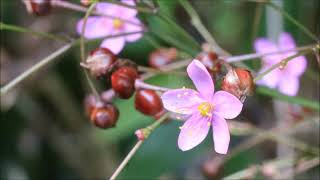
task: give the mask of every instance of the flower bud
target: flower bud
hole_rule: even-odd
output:
[[[90,54],[86,60],[86,62],[85,63],[81,63],[81,67],[82,66],[88,69],[93,76],[98,78],[103,76],[107,74],[109,69],[110,69],[112,64],[116,61],[117,57],[108,49],[106,48],[98,48],[93,51]]]
[[[134,68],[129,66],[124,66],[112,73],[111,78],[111,85],[113,90],[115,91],[116,95],[120,97],[120,98],[127,99],[131,97],[133,95],[135,88],[134,83],[135,85],[135,80],[139,77],[138,74],[137,69]]]
[[[244,101],[246,97],[253,94],[255,87],[253,80],[253,78],[251,74],[248,70],[240,68],[233,68],[231,69],[230,69],[224,78],[222,82],[222,84],[221,89],[230,93],[234,95],[240,99],[242,101]]]
[[[51,8],[50,0],[23,0],[24,3],[27,9],[27,10],[30,14],[34,14],[40,16],[45,15],[49,13]]]
[[[159,96],[156,92],[152,90],[143,89],[137,91],[135,97],[135,108],[142,113],[146,115],[152,116],[156,116],[158,114],[162,114],[160,113],[164,110],[162,102]]]
[[[161,48],[152,52],[149,57],[149,61],[148,62],[151,67],[156,68],[161,68],[162,66],[167,64],[173,61],[177,56],[177,52],[176,48]]]
[[[204,64],[204,65],[211,74],[215,75],[221,71],[221,63],[219,63],[218,55],[214,52],[210,51],[207,52],[205,51],[198,54],[199,55],[195,58],[197,59]]]
[[[110,128],[115,126],[119,116],[119,112],[117,108],[114,105],[110,104],[104,104],[101,106],[97,106],[91,111],[90,118],[91,122],[96,126],[103,129]]]

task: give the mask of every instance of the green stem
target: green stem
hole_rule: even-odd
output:
[[[313,110],[320,111],[320,103],[316,101],[307,100],[307,99],[295,96],[288,96],[281,93],[274,89],[272,89],[265,87],[258,87],[256,90],[257,93],[260,94],[270,96],[277,99],[285,101],[291,103],[296,104],[313,109]]]
[[[292,56],[290,56],[280,61],[280,62],[273,65],[268,69],[256,77],[255,77],[253,81],[256,82],[263,78],[263,77],[269,73],[282,65],[284,65],[284,66],[291,60],[302,55],[306,54],[310,52],[310,50],[304,50],[306,51],[302,51]]]
[[[190,3],[186,0],[179,0],[180,3],[184,8],[187,12],[191,18],[191,22],[193,25],[203,37],[214,49],[214,50],[220,54],[225,56],[229,56],[230,54],[219,46],[216,42],[215,40],[207,29],[203,24],[199,16],[195,10],[193,8]]]
[[[47,65],[54,60],[54,59],[68,50],[73,46],[74,42],[72,42],[68,44],[57,50],[42,60],[41,60],[33,66],[18,76],[3,87],[1,88],[0,93],[1,96],[4,95],[11,89],[24,80],[31,75],[39,70],[43,67]]]
[[[269,1],[268,4],[270,6],[274,9],[279,12],[286,18],[299,28],[307,35],[312,39],[316,41],[319,41],[319,37],[318,39],[316,35],[315,35],[303,25],[292,17],[292,16],[285,11],[281,8],[276,5],[271,1]]]
[[[97,3],[92,3],[94,4],[91,4],[86,13],[83,22],[83,24],[81,32],[80,41],[81,62],[85,62],[86,58],[85,57],[85,45],[84,36],[86,28],[86,26],[88,18],[93,11]],[[85,76],[91,89],[93,94],[98,98],[100,97],[98,92],[94,85],[94,84],[90,78],[87,70],[85,68],[84,70]]]
[[[107,0],[107,2],[118,5],[126,7],[132,9],[134,9],[140,12],[155,14],[157,11],[157,9],[153,9],[139,6],[135,5],[137,6],[132,6],[122,2],[118,1],[111,0]]]
[[[136,144],[132,149],[121,163],[116,170],[112,175],[110,178],[110,180],[113,180],[117,178],[117,177],[125,167],[133,156],[134,156],[137,151],[141,146],[146,139],[148,138],[148,136],[143,140],[139,140]],[[151,134],[161,123],[167,119],[168,115],[168,113],[166,113],[157,120],[152,124],[143,129],[148,130],[148,133]]]
[[[59,36],[53,34],[41,32],[35,31],[27,28],[21,27],[14,25],[6,24],[2,22],[0,22],[0,30],[6,30],[18,32],[23,33],[31,33],[33,35],[50,39],[54,40],[65,41],[63,42],[68,42],[70,41],[66,38],[61,36]]]

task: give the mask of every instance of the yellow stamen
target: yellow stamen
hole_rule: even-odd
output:
[[[119,19],[114,19],[113,22],[113,27],[116,29],[120,29],[123,25],[123,21]]]
[[[210,117],[213,115],[210,113],[212,109],[212,105],[211,107],[210,103],[206,102],[201,103],[198,107],[198,110],[202,116],[206,116]]]

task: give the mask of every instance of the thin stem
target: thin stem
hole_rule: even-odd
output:
[[[276,5],[271,1],[269,1],[268,4],[270,6],[274,9],[279,12],[286,18],[299,28],[307,35],[312,39],[316,41],[320,41],[319,38],[318,39],[316,35],[315,35],[303,25],[292,17],[292,16],[285,11],[281,8]]]
[[[162,91],[164,92],[169,90],[171,89],[162,87],[149,84],[148,84],[144,82],[140,79],[136,79],[138,80],[135,80],[135,88],[138,89],[147,89],[157,91]]]
[[[262,4],[258,3],[260,4],[257,4],[255,11],[255,15],[252,28],[252,35],[251,40],[253,41],[255,39],[258,32],[259,26],[261,20],[263,7]]]
[[[4,95],[10,90],[21,82],[28,77],[39,70],[43,67],[47,65],[51,62],[57,57],[65,52],[71,48],[74,43],[75,42],[72,42],[62,47],[51,54],[42,60],[41,60],[29,69],[24,72],[11,81],[3,87],[1,88],[0,93],[1,96]]]
[[[114,173],[112,175],[110,178],[110,180],[113,180],[117,178],[117,177],[127,164],[131,158],[135,155],[136,152],[142,144],[149,136],[146,136],[144,140],[139,140],[133,148],[128,154],[125,158],[121,163]],[[148,135],[149,135],[164,121],[165,121],[168,116],[168,113],[167,113],[162,116],[156,121],[152,124],[148,126],[145,128],[144,129],[148,131]]]
[[[88,9],[87,8],[80,5],[76,4],[66,1],[58,0],[53,0],[55,1],[51,1],[51,5],[57,7],[64,8],[76,11],[82,12],[86,13]],[[106,14],[104,13],[100,13],[95,10],[91,13],[94,15],[103,16],[107,18],[114,19],[118,19],[129,24],[130,24],[141,27],[144,29],[146,28],[142,25],[138,23],[133,22],[122,18],[111,15]]]
[[[139,140],[131,150],[125,158],[121,163],[119,166],[110,178],[110,180],[112,180],[116,179],[116,178],[128,163],[133,156],[134,156],[136,152],[140,147],[143,143],[145,141]]]
[[[193,8],[190,3],[186,0],[179,0],[180,3],[184,8],[187,12],[191,18],[191,22],[193,25],[203,37],[214,49],[217,53],[227,56],[231,55],[230,54],[219,46],[216,42],[215,40],[207,29],[203,24],[200,19],[199,15],[197,13]]]
[[[236,56],[227,57],[223,57],[221,58],[226,60],[225,61],[229,63],[233,62],[237,62],[241,61],[254,59],[259,58],[266,56],[277,54],[285,53],[290,52],[297,51],[301,51],[310,50],[316,47],[316,45],[306,45],[308,46],[304,46],[292,49],[283,50],[271,52],[265,53],[257,53],[247,54]]]
[[[167,71],[163,70],[150,67],[140,66],[138,66],[138,70],[142,72],[148,72],[160,74],[168,74],[181,75],[183,76],[187,74],[184,72],[179,71],[175,71],[171,70],[172,71]]]
[[[6,24],[2,22],[0,22],[0,30],[6,30],[18,32],[23,33],[29,33],[33,35],[50,39],[55,40],[63,41],[65,42],[69,42],[69,40],[65,37],[60,36],[48,33],[41,32],[32,30],[27,28],[16,26],[17,25]]]
[[[132,9],[134,9],[140,12],[149,13],[153,14],[157,13],[158,9],[154,8],[149,8],[138,6],[133,6],[119,1],[109,0],[107,2],[118,5],[126,7]]]
[[[295,58],[308,53],[311,51],[304,50],[306,51],[301,51],[301,52],[296,54],[292,56],[290,56],[280,61],[280,62],[273,65],[268,69],[256,77],[255,77],[253,81],[256,82],[261,79],[266,75],[277,68],[283,65],[285,66],[289,61]]]
[[[86,28],[88,18],[94,9],[97,3],[92,3],[94,4],[91,4],[87,11],[85,15],[81,32],[80,41],[81,62],[85,62],[85,45],[84,36]],[[91,89],[93,93],[98,98],[100,97],[98,92],[88,74],[88,71],[85,69],[84,68],[85,76]]]

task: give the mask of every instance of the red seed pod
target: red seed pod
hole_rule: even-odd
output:
[[[222,84],[221,89],[230,93],[234,95],[240,99],[242,101],[244,101],[245,97],[253,94],[255,89],[255,85],[253,81],[253,78],[251,74],[248,70],[240,68],[232,68],[232,69],[228,71],[222,82]]]
[[[162,66],[167,64],[173,61],[177,56],[177,52],[176,48],[161,48],[152,52],[149,57],[149,61],[148,62],[151,67],[156,68],[161,68]]]
[[[90,73],[94,76],[98,78],[108,73],[108,71],[111,67],[114,62],[115,62],[117,58],[109,49],[105,48],[98,48],[93,51],[90,54],[86,60],[86,62],[85,63],[81,63],[81,67],[82,66],[88,69],[89,69]]]
[[[50,12],[51,8],[51,5],[50,0],[23,0],[24,3],[27,9],[27,10],[30,14],[34,14],[39,16],[46,15]]]
[[[139,76],[136,68],[129,66],[124,66],[112,73],[111,78],[111,84],[112,88],[115,92],[120,98],[126,99],[130,98],[133,94],[135,89],[135,81]]]
[[[141,89],[143,90],[137,90],[135,97],[135,108],[142,113],[146,115],[153,116],[154,116],[163,111],[163,105],[161,100],[159,96],[155,91],[151,90]]]
[[[119,116],[119,112],[117,108],[114,105],[110,104],[102,104],[104,105],[100,107],[100,106],[95,107],[91,112],[90,117],[91,122],[96,126],[103,129],[110,128],[115,126]]]
[[[95,96],[91,94],[92,95],[89,95],[85,98],[84,103],[85,111],[87,115],[90,115],[94,108],[95,109],[97,107],[98,101],[96,97]]]
[[[221,63],[219,63],[218,55],[215,53],[211,51],[208,52],[204,51],[205,52],[201,52],[196,58],[197,59],[204,64],[208,71],[214,75],[215,75],[221,71]]]

